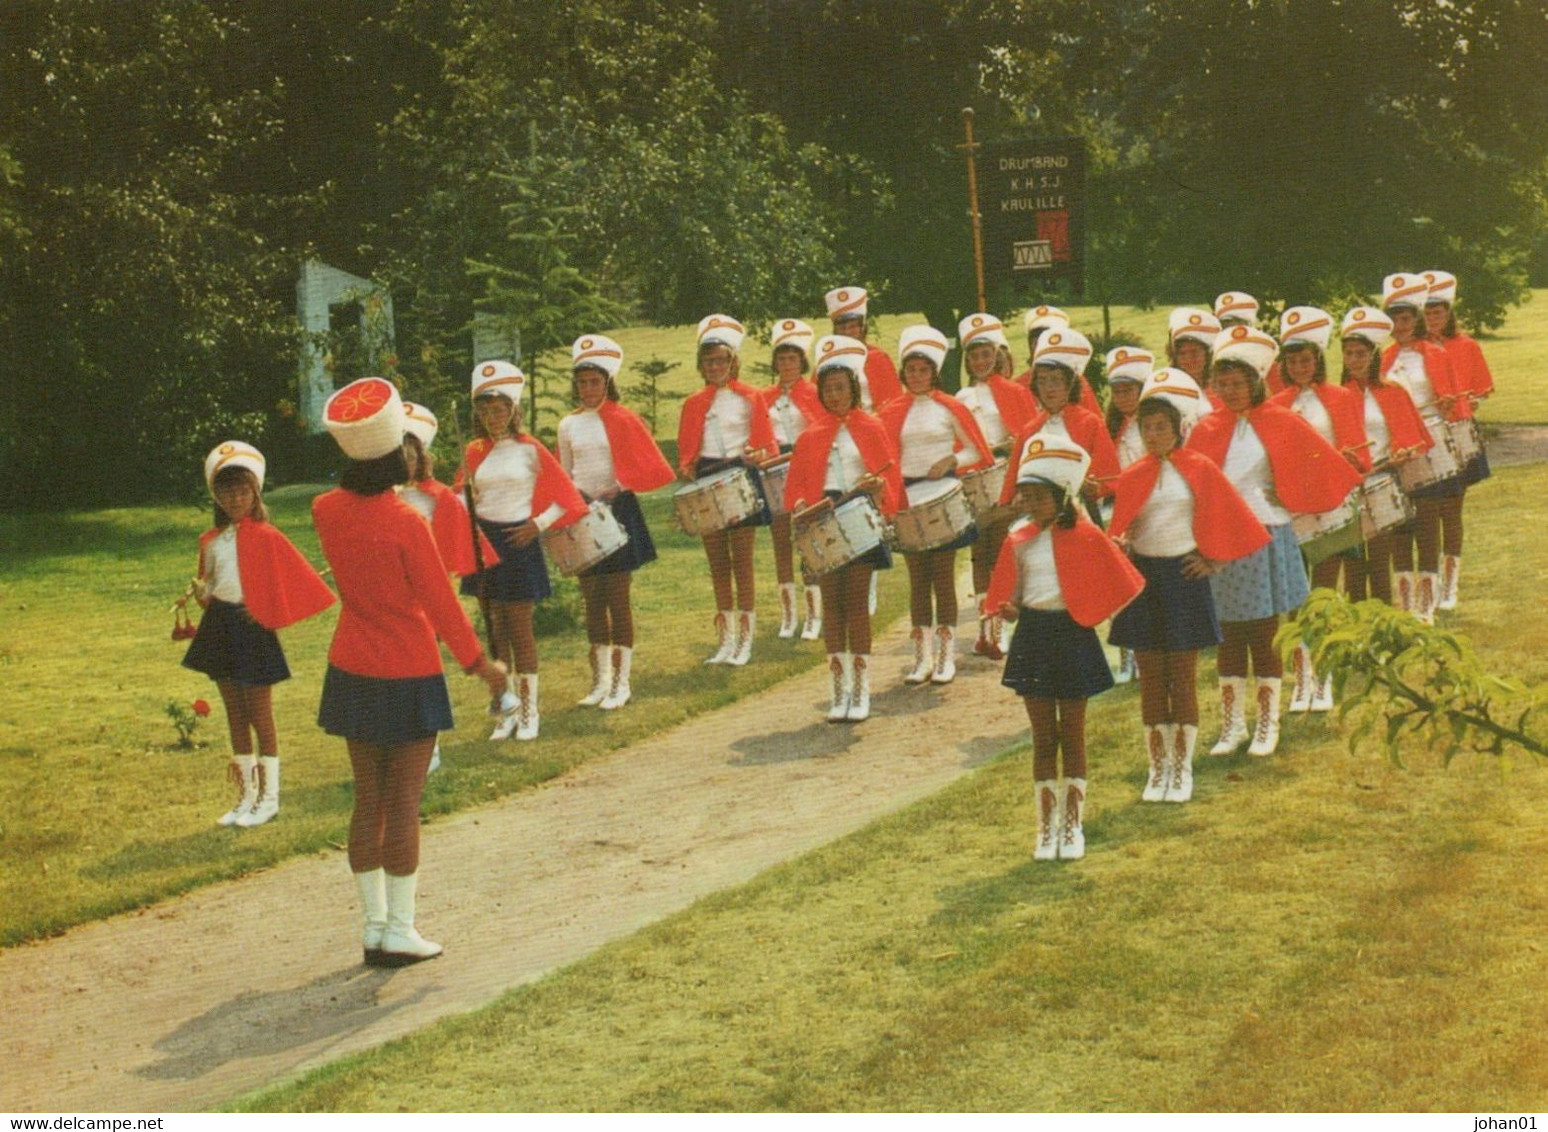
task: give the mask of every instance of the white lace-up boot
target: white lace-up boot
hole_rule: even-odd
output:
[[[705,664],[728,664],[737,647],[737,613],[733,610],[724,610],[717,613],[714,623],[719,643],[716,653],[705,660]]]
[[[1440,588],[1440,595],[1437,608],[1443,611],[1453,611],[1458,608],[1459,594],[1460,555],[1444,555],[1441,563]]]
[[[611,647],[606,645],[594,645],[591,650],[591,660],[593,675],[593,686],[586,696],[577,701],[577,706],[599,706],[611,690],[613,676],[611,656]]]
[[[804,590],[805,600],[805,620],[800,634],[801,640],[816,640],[821,636],[823,614],[821,590],[819,586],[805,586]]]
[[[518,706],[516,713],[517,721],[515,737],[518,741],[536,740],[539,733],[538,676],[534,673],[516,675]]]
[[[1289,711],[1293,713],[1310,711],[1316,677],[1312,668],[1310,649],[1303,643],[1298,643],[1293,653],[1292,662],[1294,682],[1292,695],[1289,705]]]
[[[780,639],[790,639],[795,636],[799,623],[797,612],[796,590],[795,583],[779,583],[781,619],[777,635]]]
[[[1439,595],[1439,574],[1432,572],[1420,572],[1416,586],[1413,611],[1425,625],[1430,625],[1434,623]]]
[[[363,920],[362,942],[364,963],[369,966],[379,965],[382,942],[386,928],[388,912],[384,869],[378,868],[354,874],[361,900]]]
[[[831,679],[831,704],[827,719],[830,723],[847,720],[851,693],[852,668],[850,653],[841,653],[829,654],[829,667]]]
[[[936,684],[949,684],[954,680],[956,672],[955,628],[951,626],[939,626],[935,631],[935,659],[934,670],[929,678]]]
[[[1417,575],[1411,571],[1395,571],[1393,577],[1393,597],[1396,608],[1406,612],[1413,612],[1415,608],[1415,598],[1417,582]]]
[[[1148,769],[1147,781],[1142,793],[1142,800],[1148,802],[1159,802],[1166,799],[1168,780],[1168,762],[1171,750],[1173,725],[1167,724],[1145,725],[1144,730]]]
[[[1037,839],[1033,859],[1043,861],[1056,860],[1058,856],[1063,820],[1061,801],[1062,793],[1056,780],[1044,780],[1033,783],[1037,809]]]
[[[618,645],[615,650],[617,658],[616,666],[612,666],[612,677],[611,686],[607,695],[599,705],[604,710],[614,710],[625,705],[630,701],[632,694],[630,683],[633,648]]]
[[[515,690],[515,677],[507,677],[507,689],[499,698],[491,701],[489,713],[497,719],[489,737],[490,741],[501,741],[509,738],[518,726],[517,714],[519,705]]]
[[[1193,760],[1195,752],[1198,727],[1191,724],[1173,724],[1172,755],[1170,759],[1165,801],[1178,803],[1190,801],[1193,790]]]
[[[1083,858],[1085,850],[1083,823],[1083,811],[1086,794],[1086,780],[1082,778],[1064,779],[1062,792],[1064,802],[1058,853],[1061,860],[1073,860]]]
[[[1280,733],[1280,708],[1281,678],[1259,678],[1256,683],[1255,696],[1257,715],[1253,738],[1248,754],[1260,757],[1271,755],[1276,751]]]
[[[750,660],[755,634],[756,616],[754,612],[745,611],[737,613],[734,653],[725,663],[737,667],[745,666]]]
[[[1249,739],[1245,713],[1246,677],[1220,677],[1221,733],[1219,740],[1208,752],[1209,756],[1221,757],[1235,754]]]
[[[265,824],[279,813],[280,761],[279,756],[259,756],[257,771],[259,796],[250,809],[239,815],[235,822],[238,827],[248,828]]]
[[[852,683],[846,719],[857,722],[868,719],[870,707],[870,655],[858,654],[852,657]]]
[[[250,812],[259,797],[257,770],[257,757],[252,754],[234,754],[228,766],[228,779],[238,787],[238,799],[232,808],[218,819],[218,824],[224,826],[236,825],[243,814]]]
[[[926,626],[915,626],[911,632],[910,639],[913,649],[913,666],[904,676],[904,683],[918,685],[930,679],[934,665],[930,650],[933,641],[931,628]]]

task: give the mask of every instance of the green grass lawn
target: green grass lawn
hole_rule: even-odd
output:
[[[1403,771],[1372,752],[1348,753],[1335,720],[1288,716],[1282,751],[1271,759],[1200,759],[1196,801],[1184,806],[1142,804],[1137,690],[1128,686],[1094,700],[1088,731],[1091,758],[1088,857],[1080,863],[1034,863],[1029,753],[1022,747],[927,801],[678,914],[492,1006],[238,1103],[253,1110],[952,1110],[956,1109],[1537,1111],[1548,1094],[1548,888],[1541,876],[1548,835],[1545,767],[1527,760],[1506,775],[1489,759],[1462,758],[1443,769],[1435,754],[1414,749]],[[1548,467],[1509,469],[1471,492],[1463,606],[1455,619],[1491,668],[1540,686],[1548,675],[1540,578],[1548,537],[1519,521],[1518,500],[1548,493]],[[1206,694],[1205,746],[1215,711]]]
[[[275,707],[283,760],[282,813],[272,824],[246,831],[214,826],[232,799],[223,777],[228,752],[223,711],[212,681],[178,665],[186,645],[170,641],[170,602],[187,582],[208,512],[188,506],[0,518],[0,544],[8,549],[0,574],[0,946],[13,944],[344,841],[352,799],[345,745],[316,728],[316,709],[337,607],[280,635],[295,677],[276,688]],[[591,687],[587,643],[579,623],[540,639],[542,735],[538,742],[488,744],[482,685],[455,672],[449,678],[459,729],[442,737],[446,768],[428,782],[423,810],[432,816],[487,802],[558,774],[566,767],[641,739],[819,663],[821,643],[777,640],[777,595],[769,538],[759,536],[760,634],[753,663],[744,669],[701,665],[713,648],[713,599],[700,543],[671,528],[669,489],[643,501],[662,558],[636,575],[635,604],[639,637],[631,706],[607,713],[570,706]],[[267,495],[274,520],[314,562],[322,562],[308,511],[315,488],[287,487]],[[215,709],[196,735],[207,747],[179,750],[164,706],[203,698]],[[877,624],[886,624],[903,612],[906,585],[885,586]],[[579,616],[579,592],[565,581],[550,604]]]

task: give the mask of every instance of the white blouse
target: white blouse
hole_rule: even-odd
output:
[[[830,449],[826,478],[824,484],[824,491],[846,492],[853,489],[867,472],[863,459],[846,425],[839,425]]]
[[[538,454],[532,445],[506,437],[498,441],[478,467],[473,480],[475,502],[480,518],[504,524],[520,523],[531,519],[539,529],[546,530],[563,515],[563,508],[557,503],[551,504],[541,516],[531,515],[532,502],[540,467]]]
[[[928,475],[932,466],[943,458],[953,456],[958,469],[978,462],[984,458],[950,409],[927,396],[914,396],[900,433],[900,472],[906,478],[920,478]],[[959,439],[963,448],[953,453]]]
[[[750,434],[753,406],[750,400],[729,389],[718,390],[706,415],[700,456],[715,459],[735,459],[745,455]]]
[[[1127,418],[1115,441],[1120,468],[1125,468],[1146,454],[1136,414]]]
[[[973,385],[957,391],[956,397],[968,407],[991,447],[1001,444],[1010,436],[992,392],[986,385]]]
[[[1383,411],[1378,400],[1370,389],[1366,389],[1363,396],[1365,433],[1370,443],[1369,454],[1373,463],[1378,463],[1390,457],[1390,430]]]
[[[1418,349],[1407,347],[1400,350],[1394,363],[1386,376],[1388,380],[1397,382],[1407,389],[1416,407],[1422,415],[1433,416],[1438,414],[1435,391],[1427,372],[1422,354]]]
[[[560,419],[557,435],[559,460],[578,488],[590,498],[595,499],[618,487],[612,454],[604,423],[596,410],[583,409]]]
[[[1154,489],[1129,527],[1129,542],[1135,553],[1148,557],[1161,558],[1180,557],[1196,549],[1197,545],[1193,531],[1195,501],[1192,489],[1170,461],[1163,461]]]
[[[412,484],[407,484],[400,489],[400,497],[412,506],[414,510],[427,520],[432,519],[436,505],[436,499]]]
[[[1018,573],[1017,603],[1023,608],[1039,610],[1063,610],[1067,608],[1058,579],[1053,547],[1052,529],[1042,529],[1036,536],[1021,543],[1016,549]]]
[[[770,417],[777,443],[782,447],[792,446],[809,422],[788,392],[782,390],[770,407]]]
[[[229,525],[207,544],[205,550],[205,570],[206,596],[233,604],[241,604],[244,599],[239,572],[236,539],[236,524]]]
[[[1237,420],[1223,468],[1224,473],[1259,520],[1266,525],[1281,525],[1290,522],[1290,512],[1269,498],[1273,483],[1272,471],[1266,450],[1256,433],[1245,419]]]
[[[1301,417],[1310,425],[1330,444],[1336,446],[1332,417],[1312,387],[1308,387],[1300,392],[1294,399],[1291,406],[1294,412]]]

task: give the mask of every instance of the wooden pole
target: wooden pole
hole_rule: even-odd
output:
[[[976,175],[976,161],[975,154],[980,145],[974,141],[973,130],[974,111],[970,106],[962,109],[966,142],[960,147],[966,151],[973,240],[973,248],[977,291],[978,311],[987,310],[984,274],[981,226]]]

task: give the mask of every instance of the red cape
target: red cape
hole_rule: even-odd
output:
[[[930,394],[932,400],[948,409],[970,439],[981,459],[961,469],[967,471],[985,468],[994,462],[989,445],[969,408],[962,402],[939,390],[933,389]],[[896,397],[876,415],[885,427],[895,450],[901,453],[901,432],[914,400],[912,395]],[[954,444],[954,451],[960,451],[962,445],[959,438]]]
[[[565,514],[551,528],[557,530],[574,522],[586,514],[587,506],[579,491],[556,458],[540,442],[528,435],[522,434],[511,439],[531,445],[537,452],[539,463],[538,475],[534,489],[531,510],[533,517],[539,516],[555,503],[560,505]],[[453,488],[459,492],[465,477],[472,477],[493,447],[493,442],[486,439],[477,439],[468,444],[464,456],[464,463],[454,482]]]
[[[1088,629],[1117,614],[1144,589],[1144,578],[1112,539],[1088,520],[1079,517],[1072,528],[1054,527],[1052,532],[1055,566],[1063,598],[1071,618]],[[1018,585],[1017,548],[1040,532],[1034,523],[1013,530],[1001,547],[982,606],[985,615],[993,615],[1004,603],[1014,604]]]
[[[1271,397],[1279,394],[1289,387],[1281,376],[1279,363],[1277,359],[1271,366],[1265,377],[1265,384]]]
[[[1305,421],[1281,404],[1266,401],[1244,415],[1267,451],[1275,493],[1285,508],[1295,513],[1319,513],[1337,508],[1361,481],[1361,475]],[[1222,408],[1200,420],[1189,433],[1185,447],[1200,452],[1222,468],[1238,416]]]
[[[1218,466],[1196,451],[1179,447],[1166,457],[1191,489],[1194,499],[1193,534],[1201,555],[1213,561],[1229,561],[1244,557],[1268,544],[1272,538]],[[1148,453],[1129,466],[1116,481],[1114,510],[1108,533],[1115,538],[1121,536],[1139,514],[1158,481],[1163,461]]]
[[[811,422],[796,442],[790,462],[785,491],[786,508],[792,512],[805,505],[811,505],[823,499],[830,452],[839,426],[846,425],[868,471],[881,474],[885,482],[885,488],[878,502],[884,515],[890,517],[896,513],[904,496],[897,451],[882,423],[870,414],[856,408],[840,418],[826,412]]]
[[[1383,382],[1372,389],[1386,422],[1390,435],[1390,449],[1416,449],[1421,452],[1428,451],[1434,442],[1406,388],[1395,383]],[[1350,381],[1343,386],[1363,398],[1365,388],[1359,381]]]
[[[1365,430],[1363,398],[1342,387],[1329,385],[1325,382],[1312,384],[1312,388],[1331,417],[1336,446],[1342,454],[1354,457],[1362,472],[1369,472],[1371,465]],[[1294,411],[1293,404],[1301,391],[1292,386],[1288,386],[1268,399]]]
[[[792,385],[789,392],[791,399],[809,423],[824,413],[815,384],[809,379],[803,376]],[[757,391],[766,412],[771,412],[774,404],[785,390],[777,381],[773,384]]]
[[[435,501],[435,506],[429,521],[436,544],[447,570],[460,576],[476,574],[476,561],[473,553],[472,528],[467,510],[460,494],[435,479],[426,479],[412,485]],[[485,535],[479,531],[480,547],[485,564],[497,562],[500,556]]]
[[[1460,333],[1442,341],[1459,384],[1468,389],[1475,395],[1481,397],[1490,395],[1495,390],[1492,375],[1480,346],[1472,337]]]
[[[1104,418],[1077,405],[1068,405],[1062,412],[1064,423],[1072,441],[1090,453],[1091,461],[1088,477],[1098,480],[1100,494],[1110,494],[1112,483],[1121,471],[1115,443],[1108,434]],[[1019,469],[1025,444],[1049,421],[1049,414],[1039,409],[1030,420],[1016,435],[1011,448],[1012,456],[999,503],[1009,505],[1016,495],[1016,474]]]
[[[1446,415],[1448,420],[1456,421],[1473,416],[1471,403],[1467,395],[1471,388],[1459,378],[1451,363],[1450,356],[1445,348],[1425,339],[1415,342],[1423,358],[1425,370],[1437,397],[1451,396],[1455,398],[1450,410]],[[1380,371],[1384,378],[1393,366],[1400,350],[1398,343],[1392,342],[1382,352]]]
[[[336,596],[307,560],[282,533],[268,522],[247,518],[236,524],[236,543],[239,579],[243,590],[243,603],[254,620],[270,631],[282,629],[314,615],[334,604]],[[212,528],[200,536],[198,575],[202,580],[206,575],[205,548],[221,532],[222,528]]]
[[[676,475],[642,419],[636,414],[616,401],[604,400],[597,410],[604,426],[612,456],[615,477],[622,488],[635,493],[645,493],[659,489],[676,480]]]
[[[898,373],[890,356],[880,348],[868,344],[864,370],[874,413],[903,393]]]
[[[711,405],[718,391],[717,387],[707,384],[687,398],[681,411],[678,436],[678,454],[679,468],[686,474],[691,475],[702,446],[704,423]],[[776,445],[766,406],[757,390],[737,380],[732,380],[724,387],[751,401],[752,408],[748,443],[749,454],[761,451],[772,451]]]

